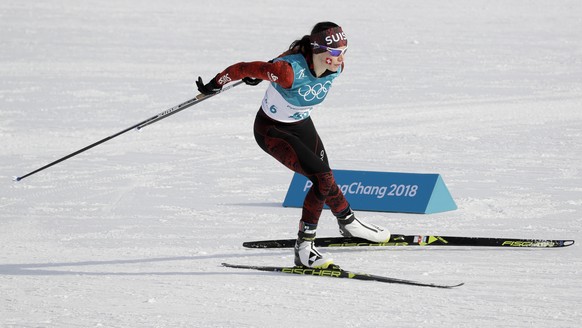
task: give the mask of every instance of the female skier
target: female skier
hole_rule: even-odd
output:
[[[334,79],[340,75],[344,68],[344,59],[348,46],[348,39],[340,26],[331,22],[320,22],[313,27],[310,35],[306,35],[292,43],[287,51],[269,62],[241,62],[230,66],[216,76],[206,85],[199,76],[197,83],[198,89],[201,93],[208,95],[218,92],[227,83],[241,79],[249,85],[256,85],[263,80],[270,81],[254,124],[254,135],[259,146],[266,152],[288,168],[307,177],[313,184],[304,201],[295,250],[295,265],[313,268],[326,268],[332,264],[334,260],[325,257],[317,251],[313,244],[316,234],[316,229],[324,204],[328,205],[338,221],[340,233],[344,236],[360,237],[375,242],[389,241],[390,233],[387,229],[368,223],[356,218],[343,194],[336,183],[322,142],[310,117],[312,110],[325,99]]]

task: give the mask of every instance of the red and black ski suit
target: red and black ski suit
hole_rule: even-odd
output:
[[[327,153],[310,117],[300,121],[291,123],[285,123],[274,120],[265,114],[261,107],[256,116],[254,127],[255,140],[262,149],[291,170],[307,177],[313,184],[304,201],[301,220],[305,223],[312,224],[317,224],[323,208],[324,204],[328,205],[334,214],[339,217],[343,216],[350,211],[348,202],[337,185],[328,161]],[[259,62],[243,62],[232,65],[217,75],[214,79],[221,86],[229,82],[249,77],[270,81],[278,84],[282,87],[288,89],[293,85],[294,73],[290,64],[284,61],[270,62]],[[309,58],[308,63],[313,67]]]

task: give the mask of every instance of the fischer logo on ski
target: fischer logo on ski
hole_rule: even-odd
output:
[[[288,273],[304,275],[326,276],[335,277],[339,277],[341,274],[341,272],[337,270],[329,269],[317,269],[298,267],[283,267],[281,271],[281,272]]]

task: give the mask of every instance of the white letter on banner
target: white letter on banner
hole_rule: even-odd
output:
[[[304,187],[303,191],[306,191],[310,189],[313,184],[310,180],[307,180],[307,181]]]
[[[339,188],[341,192],[345,195],[348,193],[348,187],[350,186],[346,185],[338,185]]]
[[[358,182],[358,187],[356,193],[359,194],[365,194],[365,187],[360,183],[362,182]]]
[[[357,182],[352,182],[354,183],[350,184],[348,192],[351,194],[355,194],[357,190]],[[351,187],[355,187],[356,189],[355,191],[351,189],[353,188]]]
[[[386,194],[387,188],[388,187],[384,186],[379,189],[379,193],[377,197],[378,199],[383,198]]]

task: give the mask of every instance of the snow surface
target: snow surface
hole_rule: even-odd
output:
[[[353,1],[114,1],[4,1],[0,2],[0,272],[0,327],[424,327],[579,327],[582,320],[582,264],[580,242],[582,227],[582,3],[578,0],[368,1],[356,6]],[[196,96],[193,82],[200,75],[207,79],[236,61],[270,60],[322,19],[342,24],[351,42],[345,74],[339,78],[325,104],[312,115],[336,169],[441,173],[460,209],[433,215],[362,212],[358,216],[390,228],[394,233],[500,237],[577,239],[577,245],[561,249],[398,248],[325,250],[344,268],[399,278],[445,283],[466,282],[466,286],[449,290],[224,269],[219,263],[292,265],[291,250],[243,250],[241,243],[247,240],[294,237],[301,209],[281,207],[292,174],[259,149],[252,135],[253,120],[266,85],[238,87],[136,133],[131,132],[15,184],[10,180]],[[319,236],[338,236],[337,227],[329,211],[323,212]]]

